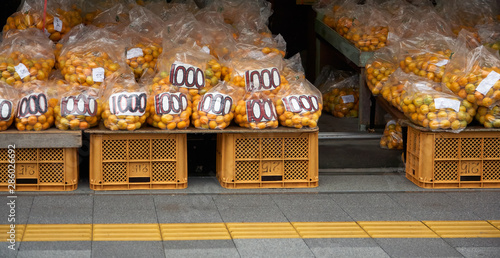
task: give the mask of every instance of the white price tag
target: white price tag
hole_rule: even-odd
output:
[[[387,122],[387,126],[394,125],[396,125],[396,121],[394,120],[389,120],[391,121]]]
[[[267,68],[255,70],[247,70],[245,73],[245,84],[246,88],[245,88],[247,92],[252,92],[269,91],[275,89],[281,85],[281,77],[278,68],[274,67]]]
[[[500,81],[500,74],[494,71],[491,71],[486,78],[485,78],[481,81],[476,89],[479,92],[484,95],[486,95],[488,92],[499,79]]]
[[[353,95],[344,95],[346,96],[341,96],[342,99],[344,103],[351,103],[355,101],[355,99]]]
[[[233,100],[231,96],[222,93],[216,92],[205,93],[202,98],[198,105],[197,109],[204,112],[220,116],[223,116],[230,113],[233,104]]]
[[[317,112],[319,109],[319,98],[313,95],[290,95],[282,98],[285,110],[294,113],[298,113],[302,114],[308,112]]]
[[[131,48],[133,49],[129,49],[126,54],[126,58],[128,59],[137,58],[135,57],[140,57],[144,56],[143,52],[141,48]]]
[[[92,73],[93,81],[96,82],[103,82],[105,77],[105,72],[104,68],[100,67],[96,68],[94,68],[92,69]]]
[[[54,17],[53,21],[54,29],[55,30],[59,32],[63,31],[62,30],[63,24],[62,19],[61,21],[58,17]]]
[[[201,68],[191,65],[176,61],[171,65],[170,76],[170,83],[175,86],[193,89],[200,89],[205,87],[205,74]]]
[[[60,103],[60,112],[62,116],[73,115],[77,116],[81,115],[86,116],[96,116],[97,114],[98,105],[97,101],[94,97],[84,94],[79,94],[81,95],[74,96],[62,97]]]
[[[109,99],[109,105],[111,114],[117,115],[132,116],[140,116],[144,115],[147,105],[147,96],[145,92],[130,92],[132,93],[124,92],[116,93],[111,95]]]
[[[440,61],[435,64],[436,66],[441,67],[446,65],[449,61],[448,59],[444,59]]]
[[[171,93],[166,92],[155,95],[154,100],[154,106],[157,114],[160,115],[168,114],[172,115],[176,115],[180,114],[185,111],[188,105],[188,101],[187,96],[183,93]]]
[[[445,109],[449,108],[454,110],[457,112],[461,111],[460,110],[460,101],[452,99],[442,98],[435,98],[434,101],[436,109]]]
[[[210,50],[209,47],[205,46],[203,46],[202,49],[202,51],[206,53],[206,54],[210,54]]]
[[[264,57],[264,54],[260,51],[252,51],[248,53],[248,57],[255,59],[260,59]]]
[[[15,71],[17,72],[21,79],[23,79],[28,76],[30,75],[30,73],[26,66],[22,63],[21,63],[16,66],[15,67]]]
[[[7,121],[11,119],[13,108],[13,104],[11,101],[4,99],[0,99],[0,121]]]

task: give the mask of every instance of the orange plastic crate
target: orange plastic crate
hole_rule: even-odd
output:
[[[460,133],[438,133],[421,131],[408,125],[407,150],[406,177],[417,185],[423,188],[500,188],[500,132],[496,131],[464,131]]]
[[[217,143],[217,177],[222,186],[226,188],[310,188],[318,186],[318,131],[314,132],[280,133],[226,133],[218,134]]]
[[[72,191],[78,188],[78,159],[77,148],[15,148],[15,162],[16,178],[15,191]],[[0,191],[9,191],[8,182],[9,177],[8,172],[9,168],[8,153],[8,149],[0,149]]]
[[[121,190],[144,189],[181,189],[187,187],[187,145],[186,134],[168,134],[164,133],[160,134],[113,134],[92,134],[90,140],[90,188],[94,190]]]

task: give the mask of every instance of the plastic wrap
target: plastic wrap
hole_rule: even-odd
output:
[[[102,106],[100,98],[100,91],[96,89],[82,86],[78,86],[76,87],[71,87],[71,89],[59,95],[59,99],[58,103],[54,109],[55,117],[55,127],[61,130],[82,130],[97,126],[100,122],[102,110]],[[56,83],[57,87],[67,87],[67,85],[58,83],[57,81],[52,81],[52,83]]]
[[[162,41],[162,19],[143,7],[136,7],[131,10],[129,15],[131,22],[129,26],[124,30],[122,38],[127,40],[126,61],[128,65],[134,73],[136,80],[139,80],[146,73],[152,76],[155,72],[155,68],[159,55],[163,52]]]
[[[8,129],[14,121],[17,109],[17,105],[19,100],[19,92],[9,85],[4,82],[0,82],[0,131],[4,131]]]
[[[366,82],[368,87],[374,95],[380,95],[383,83],[388,80],[389,76],[397,69],[398,64],[397,57],[398,49],[398,45],[393,44],[393,45],[377,50],[374,54],[366,63],[365,69],[366,75]]]
[[[354,1],[347,1],[339,7],[335,13],[336,24],[335,28],[338,33],[353,43],[356,47],[362,51],[372,51],[384,47],[387,41],[388,25],[390,14],[381,9],[378,5],[374,4],[370,1],[368,1],[363,5],[359,5]]]
[[[36,29],[26,29],[15,34],[4,40],[0,46],[0,70],[2,73],[2,78],[0,79],[10,85],[13,85],[16,89],[20,88],[22,83],[34,80],[46,80],[54,66],[53,44],[51,40],[45,37],[41,31]]]
[[[476,113],[477,105],[471,103],[465,99],[463,100],[453,95],[446,93],[437,91],[432,88],[440,87],[435,83],[422,79],[418,81],[407,81],[405,84],[405,92],[402,96],[401,104],[401,109],[405,115],[414,123],[421,126],[429,129],[433,131],[449,131],[457,133],[463,130],[473,119]]]
[[[20,131],[39,131],[48,129],[54,125],[55,116],[54,109],[57,106],[58,102],[56,91],[53,87],[50,87],[47,81],[34,80],[29,82],[23,83],[19,96],[20,96],[17,109],[15,121],[16,128]]]
[[[454,43],[454,39],[435,33],[431,32],[421,34],[413,38],[406,39],[400,42],[399,57],[400,63],[399,65],[402,70],[407,73],[412,73],[438,83],[442,81],[443,74],[452,54],[452,50]]]
[[[126,130],[131,131],[139,129],[146,121],[150,114],[152,103],[148,99],[148,95],[145,89],[136,83],[133,74],[129,73],[106,79],[106,89],[103,96],[103,106],[102,119],[106,128],[113,130]]]
[[[386,149],[395,149],[402,150],[403,148],[403,143],[402,130],[401,126],[398,121],[394,120],[391,120],[387,122],[387,123],[384,130],[383,135],[380,141],[380,147]]]
[[[245,94],[245,90],[243,88],[235,86],[223,81],[209,91],[198,100],[194,100],[194,111],[192,116],[193,124],[196,128],[205,129],[223,129],[230,125],[231,122],[235,116],[237,105],[243,98]],[[238,110],[238,115],[240,112],[241,106]]]
[[[486,107],[478,107],[475,119],[486,128],[500,128],[500,105],[495,105],[488,108]]]
[[[63,0],[53,0],[48,2],[46,15],[44,24],[44,1],[28,0],[24,0],[18,11],[9,17],[3,29],[4,34],[5,33],[12,30],[23,30],[29,28],[36,28],[43,31],[44,29],[47,36],[52,40],[56,42],[62,38],[65,34],[69,32],[71,28],[81,23],[82,23],[82,14],[81,7],[82,1],[78,0],[73,0],[69,1]]]
[[[338,82],[333,81],[329,81],[321,88],[323,103],[324,101],[323,109],[336,117],[358,117],[359,103],[359,76],[360,75],[356,74],[346,79]]]
[[[481,43],[486,46],[493,49],[498,52],[500,53],[500,23],[499,21],[488,24],[481,25],[475,26],[478,30],[479,35]]]
[[[64,45],[58,58],[59,66],[61,73],[65,80],[70,83],[99,89],[103,81],[114,73],[122,73],[126,66],[124,52],[125,47],[105,29],[91,27],[90,29],[82,30],[82,33],[78,34],[73,42]]]
[[[491,52],[484,46],[480,46],[471,50],[464,44],[454,54],[452,59],[447,66],[443,78],[442,83],[443,89],[448,90],[460,97],[480,106],[490,107],[496,102],[500,100],[500,56]]]

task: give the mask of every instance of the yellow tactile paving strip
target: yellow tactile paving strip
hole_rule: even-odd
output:
[[[302,238],[369,238],[370,236],[355,222],[292,222],[292,224],[295,228]]]
[[[170,240],[224,240],[231,239],[230,235],[225,224],[223,223],[172,223],[170,224],[160,224],[162,235],[163,240],[167,241]]]
[[[284,222],[274,223],[270,222],[256,223],[180,223],[156,224],[44,224],[16,225],[15,241],[167,241],[200,240],[259,239],[284,238],[485,238],[500,238],[500,220],[478,220],[476,221],[369,221],[347,222]],[[10,238],[10,225],[0,225],[0,230],[4,237]]]
[[[431,230],[424,224],[418,221],[364,221],[357,223],[373,238],[438,238],[439,236]]]
[[[486,221],[423,221],[424,225],[425,224],[442,238],[492,238],[492,237],[496,238],[500,237],[500,230],[488,222]]]

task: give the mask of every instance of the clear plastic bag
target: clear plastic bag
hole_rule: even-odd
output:
[[[394,44],[378,50],[374,54],[366,63],[365,69],[366,75],[366,82],[368,87],[374,95],[379,95],[381,92],[383,84],[387,81],[389,77],[397,68],[398,64],[397,57],[398,49],[398,45]]]
[[[111,130],[126,130],[131,131],[140,129],[150,115],[152,104],[148,99],[148,95],[145,89],[136,83],[135,79],[132,73],[126,73],[115,77],[107,78],[106,81],[106,89],[103,96],[103,107],[102,118],[105,127]]]
[[[34,80],[46,80],[54,66],[53,44],[51,40],[45,37],[41,31],[36,29],[26,29],[15,34],[3,40],[0,46],[0,70],[2,74],[1,80],[13,86],[17,89],[21,88],[22,83]]]
[[[126,62],[133,72],[137,81],[146,73],[150,75],[154,75],[156,63],[159,56],[163,52],[162,41],[162,27],[163,21],[153,13],[142,7],[136,7],[131,10],[129,15],[131,22],[127,28],[123,32],[122,38],[127,41],[126,58]]]
[[[494,50],[499,53],[500,53],[500,23],[499,21],[488,24],[480,25],[476,26],[482,44]]]
[[[196,128],[205,129],[223,129],[230,125],[231,122],[235,116],[237,105],[243,98],[245,94],[245,90],[240,87],[236,87],[226,82],[222,81],[216,86],[210,90],[199,100],[195,100],[193,104],[194,110],[192,117],[193,124]],[[238,109],[239,114],[241,110]]]
[[[96,89],[87,87],[77,86],[59,95],[59,99],[58,103],[54,109],[55,117],[55,127],[61,130],[84,130],[98,125],[101,119],[102,105],[100,98],[100,91]],[[59,81],[51,81],[51,83],[55,83],[57,88],[67,88],[67,85],[63,84]]]
[[[424,77],[431,81],[437,82],[441,82],[446,66],[451,58],[454,41],[453,39],[434,32],[430,32],[421,34],[413,38],[406,39],[400,42],[399,57],[400,63],[399,65],[402,70],[407,73],[413,73],[419,76]]]
[[[57,106],[58,102],[56,91],[53,87],[50,87],[47,81],[34,80],[29,82],[23,83],[23,86],[20,91],[20,96],[15,121],[16,128],[20,131],[37,131],[46,130],[53,126],[55,118],[54,109]]]
[[[403,149],[403,145],[402,128],[399,122],[395,120],[391,120],[387,122],[387,123],[384,130],[383,135],[380,141],[380,147],[384,149],[396,149],[401,150]]]
[[[321,90],[322,94],[323,94],[322,98],[324,103],[323,108],[325,111],[330,113],[336,117],[342,118],[345,117],[358,117],[359,103],[359,76],[360,75],[356,74],[348,78],[339,82],[331,81],[325,83]]]
[[[463,130],[473,119],[476,113],[477,105],[447,93],[437,91],[433,88],[439,87],[438,84],[422,79],[418,81],[407,81],[405,84],[405,92],[402,96],[401,104],[401,109],[405,115],[414,123],[434,131],[449,131],[457,133]]]
[[[472,103],[480,106],[489,107],[500,100],[500,58],[498,54],[494,54],[485,47],[480,46],[471,50],[467,45],[469,42],[458,42],[461,46],[457,48],[451,60],[448,64],[445,71],[442,82],[443,89],[453,93],[459,97],[467,100]]]
[[[362,5],[358,5],[356,1],[347,1],[339,7],[335,13],[336,24],[335,28],[338,33],[353,43],[356,47],[362,51],[372,51],[386,46],[388,31],[388,22],[390,18],[390,14],[383,10],[376,4],[369,1]]]
[[[14,121],[17,109],[19,98],[19,92],[9,85],[4,82],[0,82],[0,131],[4,131],[8,129]]]
[[[126,67],[124,51],[125,47],[107,30],[95,27],[91,27],[82,31],[76,35],[74,41],[64,45],[58,58],[59,68],[64,79],[70,83],[99,89],[102,83],[106,78],[111,76],[115,73],[123,73]]]
[[[52,40],[56,42],[62,38],[65,34],[69,32],[71,28],[83,22],[82,21],[81,1],[77,0],[68,1],[64,0],[55,0],[49,1],[44,25],[44,1],[28,0],[24,0],[19,9],[19,10],[8,18],[6,24],[3,28],[3,32],[5,33],[12,30],[23,30],[29,28],[36,28],[43,31],[45,28],[46,35]]]
[[[495,105],[488,108],[486,107],[478,107],[475,119],[486,128],[500,128],[500,105]]]

